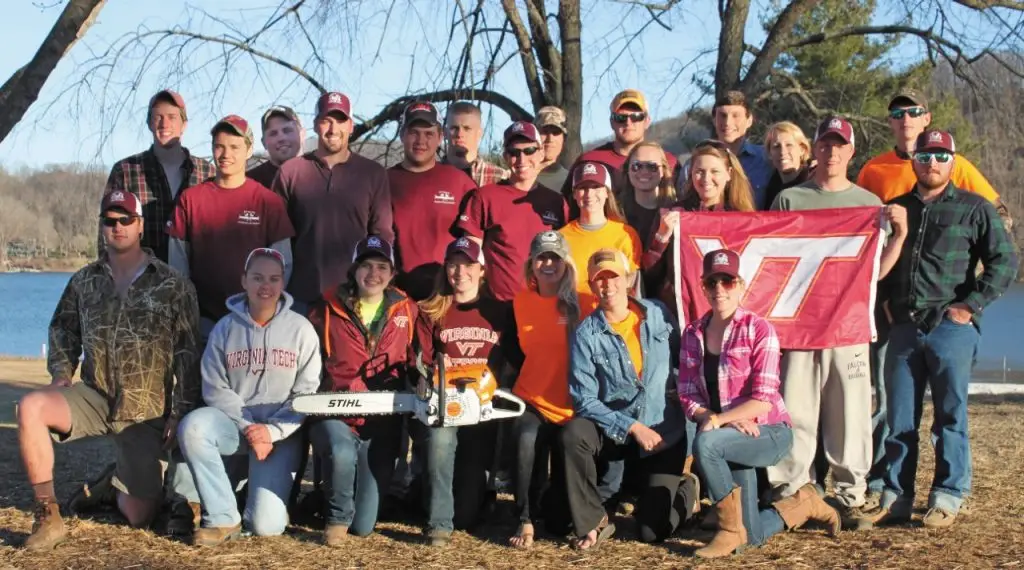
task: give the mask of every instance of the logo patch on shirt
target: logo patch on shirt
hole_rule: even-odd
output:
[[[398,328],[406,328],[408,321],[408,317],[404,315],[399,315],[394,317],[393,321]]]
[[[559,223],[559,218],[553,211],[549,210],[543,213],[541,217],[544,222],[548,224],[552,224],[553,225]]]
[[[244,210],[238,217],[238,223],[244,225],[258,225],[261,223],[261,219],[259,215],[254,211],[250,210]]]
[[[435,193],[434,198],[434,203],[436,204],[455,205],[455,198],[453,194],[444,190],[440,190]]]

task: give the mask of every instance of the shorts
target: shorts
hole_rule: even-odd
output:
[[[77,382],[71,386],[59,390],[69,406],[71,414],[71,433],[50,432],[52,437],[59,444],[91,437],[113,436],[116,449],[116,466],[113,478],[113,486],[120,492],[139,499],[148,500],[160,499],[163,495],[163,477],[167,464],[167,453],[163,449],[164,418],[157,418],[138,423],[109,420],[109,403],[103,395],[82,382]]]

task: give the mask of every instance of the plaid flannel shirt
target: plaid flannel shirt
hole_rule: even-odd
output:
[[[215,176],[216,172],[214,165],[206,160],[192,155],[184,148],[186,157],[182,165],[185,171],[181,186],[176,192],[172,192],[164,170],[151,148],[141,153],[130,156],[115,163],[108,178],[104,192],[104,196],[116,190],[129,191],[137,196],[142,204],[145,226],[141,246],[151,249],[159,260],[167,262],[168,258],[168,237],[164,230],[173,210],[176,197],[184,189],[194,186]],[[104,245],[101,227],[98,239],[98,252],[103,253]]]
[[[950,182],[940,196],[930,202],[925,202],[917,189],[889,201],[907,208],[909,232],[896,265],[883,283],[893,320],[897,323],[913,322],[928,331],[940,322],[948,306],[955,303],[964,303],[970,307],[977,325],[984,308],[1002,295],[1012,283],[1016,275],[1019,261],[1012,242],[994,206],[981,195],[961,190]],[[983,272],[976,272],[979,262],[983,265]]]
[[[486,185],[495,184],[509,177],[510,172],[479,157],[471,163],[470,168],[469,175],[476,184],[478,188]],[[445,157],[444,163],[451,164]]]
[[[765,319],[752,312],[739,308],[725,329],[718,373],[718,388],[722,412],[752,399],[769,403],[773,406],[768,412],[754,419],[758,424],[767,425],[779,423],[793,425],[780,392],[780,368],[781,352],[778,337],[772,325]],[[704,331],[711,317],[710,312],[702,318],[688,325],[682,335],[678,387],[679,396],[686,416],[694,421],[697,408],[708,409],[710,400],[704,374]]]

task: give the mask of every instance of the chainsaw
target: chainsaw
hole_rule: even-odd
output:
[[[296,412],[311,415],[361,416],[410,413],[425,425],[432,427],[448,427],[469,426],[488,421],[517,417],[525,413],[525,402],[508,391],[498,388],[496,379],[486,364],[446,367],[443,355],[438,353],[433,381],[421,382],[415,392],[339,392],[299,395],[292,400],[292,407]],[[515,409],[494,408],[494,400],[503,400],[513,405]]]

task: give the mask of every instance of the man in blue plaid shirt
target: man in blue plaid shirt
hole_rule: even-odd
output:
[[[971,456],[968,435],[968,385],[980,339],[981,312],[1004,293],[1016,276],[1019,258],[995,208],[986,198],[959,189],[949,180],[957,157],[953,137],[947,132],[932,130],[919,134],[912,159],[917,182],[913,190],[890,201],[907,209],[908,233],[899,261],[882,285],[892,326],[885,365],[889,434],[885,442],[888,467],[879,508],[863,513],[867,524],[908,522],[912,511],[919,450],[919,427],[926,384],[930,388],[934,407],[935,470],[924,525],[932,529],[952,526],[971,487]]]
[[[157,258],[164,262],[168,262],[168,237],[164,230],[172,213],[177,195],[184,189],[198,184],[215,175],[214,166],[209,161],[192,155],[181,144],[181,137],[187,125],[187,112],[183,98],[176,92],[169,90],[161,90],[150,99],[147,115],[147,125],[153,136],[153,144],[149,149],[116,162],[112,168],[104,192],[104,196],[117,190],[130,192],[138,197],[142,204],[144,224],[142,246],[151,250]],[[100,234],[98,251],[103,252],[103,242]]]

